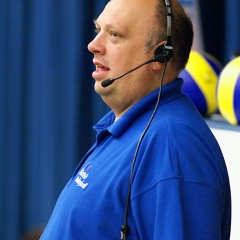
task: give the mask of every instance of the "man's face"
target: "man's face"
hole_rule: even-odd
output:
[[[142,67],[118,80],[111,85],[105,88],[101,87],[101,82],[109,78],[117,77],[129,70],[152,58],[154,50],[143,52],[147,37],[147,30],[151,27],[154,16],[154,0],[111,0],[106,6],[104,10],[95,22],[97,35],[93,41],[89,43],[88,48],[94,55],[93,63],[96,65],[96,69],[92,75],[95,80],[95,89],[109,104],[109,100],[121,103],[123,105],[129,106],[133,104],[145,95],[153,90],[151,79],[154,75],[151,64]]]

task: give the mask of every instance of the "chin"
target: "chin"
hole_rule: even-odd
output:
[[[105,100],[104,99],[111,97],[114,95],[115,87],[112,87],[112,85],[109,86],[104,88],[104,86],[103,88],[100,82],[95,82],[94,88],[95,92],[99,94],[102,98],[105,103]]]
[[[101,86],[101,82],[97,82],[97,80],[94,85],[94,89],[96,92],[97,93],[102,96],[110,94],[109,93],[109,87],[104,88],[104,87]]]

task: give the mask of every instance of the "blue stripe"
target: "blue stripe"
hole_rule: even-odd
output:
[[[183,78],[184,82],[182,89],[183,93],[185,93],[193,103],[202,115],[205,116],[207,112],[207,104],[204,96],[197,84],[195,82],[191,75],[185,70],[183,70],[179,75],[180,78]]]
[[[234,110],[238,125],[240,124],[240,73],[239,73],[236,83],[236,85],[234,91],[233,102],[234,106]]]
[[[210,64],[214,71],[217,75],[218,77],[221,71],[223,69],[219,66],[211,59],[207,56],[204,55],[205,58],[209,64]]]

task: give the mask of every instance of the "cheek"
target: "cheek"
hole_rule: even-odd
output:
[[[128,58],[124,52],[117,52],[117,53],[112,55],[110,59],[111,71],[112,69],[113,75],[114,73],[116,78],[117,77],[123,74],[131,69],[131,59],[129,57]]]
[[[121,75],[130,70],[136,67],[141,64],[147,60],[148,60],[146,55],[143,52],[142,48],[138,46],[137,47],[135,43],[132,44],[129,42],[125,44],[113,45],[109,45],[108,50],[108,59],[113,75],[117,77],[117,76]]]

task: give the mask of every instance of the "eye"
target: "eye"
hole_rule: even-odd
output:
[[[118,33],[111,31],[109,32],[112,37],[114,38],[118,38],[120,35]]]

